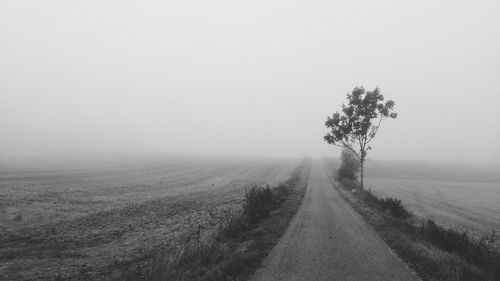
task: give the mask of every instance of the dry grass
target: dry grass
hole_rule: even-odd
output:
[[[367,163],[365,170],[365,187],[380,197],[391,197],[398,198],[413,213],[417,216],[425,218],[430,217],[438,223],[455,229],[462,230],[472,233],[478,237],[493,230],[500,232],[500,205],[497,200],[500,196],[500,169],[494,165],[482,166],[478,164],[474,165],[443,164],[416,162],[405,162],[377,161]],[[336,169],[339,165],[339,159],[327,159],[330,169]]]
[[[310,161],[303,163],[296,171],[289,180],[273,188],[265,187],[253,187],[246,192],[245,200],[241,211],[233,216],[227,223],[223,223],[218,231],[204,237],[201,236],[201,227],[196,238],[185,246],[174,253],[169,250],[162,250],[157,252],[151,261],[138,265],[121,275],[116,276],[115,280],[161,281],[166,280],[192,280],[207,281],[246,280],[258,267],[278,241],[286,229],[289,222],[298,209],[305,193],[310,166]],[[266,209],[270,212],[261,212]]]
[[[463,229],[478,235],[489,232],[493,229],[500,231],[500,205],[497,198],[500,198],[500,183],[490,182],[464,182],[437,180],[415,179],[383,179],[367,178],[366,185],[370,187],[375,194],[379,196],[390,196],[399,198],[412,212],[421,217],[431,217],[441,224],[458,229]]]
[[[117,167],[56,170],[0,170],[0,280],[52,280],[58,275],[59,279],[82,280],[109,280],[109,275],[152,258],[152,253],[161,248],[174,250],[190,239],[200,223],[207,232],[217,228],[220,222],[229,219],[240,208],[244,192],[244,187],[253,184],[274,184],[289,177],[300,162],[293,160],[184,159],[173,161],[122,165]]]
[[[337,188],[343,196],[353,207],[380,235],[388,244],[404,260],[425,280],[448,280],[452,281],[467,280],[500,280],[500,253],[494,237],[486,235],[479,239],[472,235],[436,225],[432,220],[424,221],[417,216],[399,216],[382,208],[381,204],[388,201],[376,198],[369,192],[364,195],[357,193],[353,193],[349,186],[342,185],[346,188]],[[340,185],[334,182],[334,186]]]

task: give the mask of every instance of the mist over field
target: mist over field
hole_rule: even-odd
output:
[[[0,281],[132,281],[197,280],[201,281],[328,280],[459,280],[500,281],[500,76],[500,0],[347,1],[263,0],[246,1],[212,0],[159,1],[107,0],[68,1],[0,0]]]
[[[443,162],[428,162],[406,161],[391,161],[368,161],[365,175],[370,178],[391,178],[415,180],[437,180],[444,181],[481,182],[500,183],[500,169],[498,166],[485,164],[471,164]]]
[[[500,58],[500,22],[498,1],[423,1],[408,3],[397,1],[330,1],[311,4],[305,1],[253,1],[246,3],[227,1],[152,1],[145,3],[130,1],[7,1],[0,4],[0,162],[27,161],[128,155],[188,154],[192,155],[311,156],[337,156],[339,150],[322,142],[325,118],[338,109],[353,86],[365,86],[368,90],[380,85],[383,95],[396,101],[397,121],[385,123],[375,142],[370,157],[376,159],[487,163],[498,163],[500,156],[499,96]]]

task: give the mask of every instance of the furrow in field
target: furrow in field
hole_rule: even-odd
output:
[[[22,194],[10,194],[15,204],[32,209],[33,213],[59,212],[58,216],[47,217],[57,219],[52,221],[42,220],[37,224],[9,221],[10,227],[0,228],[0,259],[3,265],[0,269],[0,277],[8,277],[14,280],[52,280],[57,272],[66,276],[84,279],[86,275],[93,275],[92,279],[106,279],[110,271],[122,269],[148,258],[153,251],[161,247],[174,249],[173,245],[180,245],[191,238],[198,225],[202,225],[205,233],[209,233],[218,223],[231,215],[239,205],[244,192],[244,187],[254,184],[273,184],[285,180],[299,164],[299,160],[282,160],[218,161],[210,159],[205,161],[179,164],[180,168],[170,164],[164,167],[156,163],[150,171],[145,165],[135,170],[129,167],[123,170],[121,179],[115,169],[109,178],[99,172],[95,179],[83,180],[86,191],[81,193],[82,179],[72,174],[69,180],[61,180],[59,174],[54,180],[55,190],[50,187],[50,175],[45,180],[42,187],[33,188],[25,198]],[[12,183],[12,178],[0,176],[0,194],[6,195],[7,184]],[[42,191],[44,186],[55,192]],[[29,201],[36,196],[39,201]],[[30,212],[24,212],[27,217]],[[28,221],[28,217],[22,219]]]

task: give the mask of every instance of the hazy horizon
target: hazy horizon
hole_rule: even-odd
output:
[[[95,155],[236,155],[282,157],[337,157],[339,149],[323,142],[325,118],[341,108],[347,93],[358,85],[370,90],[379,85],[384,96],[395,101],[399,118],[384,122],[369,154],[370,159],[413,161],[474,163],[500,163],[500,91],[498,87],[500,80],[500,1],[421,1],[417,2],[385,1],[308,2],[304,1],[254,1],[247,3],[228,1],[189,1],[173,2],[95,1],[71,2],[59,1],[1,1],[0,9],[0,163],[18,159],[62,158]]]

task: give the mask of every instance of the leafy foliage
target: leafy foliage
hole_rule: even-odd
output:
[[[271,190],[269,184],[265,187],[254,186],[247,190],[245,194],[245,203],[243,207],[243,213],[249,218],[250,222],[254,223],[269,216],[270,212],[273,207],[275,200],[273,193]]]
[[[401,218],[406,218],[411,216],[411,214],[404,206],[401,200],[393,198],[388,197],[380,200],[380,205],[382,210],[386,210],[390,212],[394,217]]]
[[[374,138],[380,126],[380,121],[385,118],[397,118],[397,113],[392,112],[395,105],[394,101],[389,100],[384,103],[384,98],[378,87],[372,91],[367,91],[362,87],[356,87],[347,97],[348,105],[342,104],[342,115],[338,112],[334,113],[331,117],[328,117],[325,123],[326,127],[332,129],[324,138],[329,144],[341,144],[345,146],[351,146],[356,143],[367,144]],[[373,125],[373,119],[378,118],[379,122],[377,125]]]
[[[374,139],[380,127],[381,121],[387,118],[395,119],[398,115],[393,110],[395,105],[394,101],[388,100],[384,102],[384,98],[378,87],[371,91],[367,91],[362,87],[355,87],[351,94],[347,94],[347,105],[343,104],[341,113],[337,112],[327,118],[325,125],[330,131],[324,136],[324,140],[328,143],[346,148],[353,152],[360,162],[361,168],[361,187],[363,187],[363,165],[367,155],[368,150],[371,150],[370,142]]]
[[[365,193],[363,198],[366,203],[383,211],[385,211],[395,218],[404,219],[408,218],[412,216],[411,212],[406,209],[401,200],[389,197],[383,198],[379,198],[369,191]]]
[[[358,161],[353,153],[349,150],[345,148],[342,150],[341,157],[341,161],[339,169],[337,171],[337,180],[344,182],[345,181],[355,181],[357,178],[357,174],[359,173],[360,167],[359,161]]]

